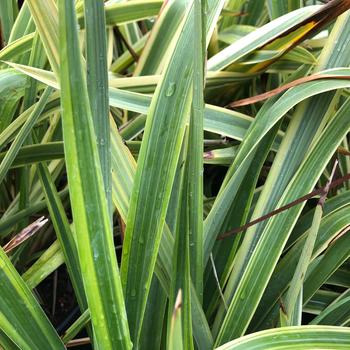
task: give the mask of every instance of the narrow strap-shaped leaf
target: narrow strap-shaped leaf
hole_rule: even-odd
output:
[[[285,326],[291,326],[295,325],[292,320],[295,313],[296,306],[299,299],[302,305],[302,288],[306,272],[310,262],[319,230],[323,213],[323,208],[325,200],[329,190],[329,186],[335,172],[337,163],[336,162],[329,180],[324,191],[321,196],[316,207],[311,227],[302,250],[300,258],[286,295],[284,299],[284,306],[283,311],[281,308],[281,318],[286,322]],[[301,309],[300,311],[300,320],[301,318]]]
[[[224,31],[228,28],[235,24],[239,23],[241,19],[239,15],[241,11],[246,10],[247,5],[245,0],[228,0],[226,2],[223,14],[226,14],[226,16],[224,15],[222,19],[218,24],[220,31]],[[231,14],[236,14],[236,17],[235,15],[231,16],[229,15]]]
[[[29,117],[24,124],[11,145],[0,165],[0,183],[2,182],[13,161],[18,153],[20,148],[35,124],[44,108],[53,89],[50,87],[48,87],[43,94],[40,99],[40,100]]]
[[[237,60],[249,47],[254,46],[258,43],[258,47],[269,50],[278,50],[279,54],[273,60],[265,62],[259,63],[249,69],[250,72],[254,72],[261,71],[305,39],[318,31],[350,8],[350,2],[347,0],[336,0],[329,3],[305,18],[303,12],[313,8],[312,6],[298,9],[274,20],[243,38],[241,42],[234,43],[213,57],[208,64],[210,70],[219,69],[223,69]],[[290,21],[296,15],[294,25],[288,27],[294,20]]]
[[[89,310],[85,310],[81,315],[66,331],[62,339],[63,342],[66,343],[73,339],[83,328],[90,320],[90,314]]]
[[[34,288],[61,265],[64,263],[64,256],[60,248],[59,242],[56,240],[40,257],[22,276],[29,288]]]
[[[17,154],[16,158],[13,161],[10,168],[14,168],[32,164],[38,162],[64,158],[63,142],[59,141],[60,142],[50,142],[43,144],[28,145],[21,147]],[[7,152],[2,152],[0,155],[0,162],[3,160]]]
[[[160,349],[163,339],[163,329],[165,325],[165,320],[166,308],[168,304],[168,300],[167,295],[156,275],[154,275],[152,280],[151,287],[148,299],[140,339],[140,349]],[[149,336],[152,334],[152,337]]]
[[[226,344],[216,349],[219,350],[244,350],[248,349],[265,350],[298,350],[296,349],[304,350],[325,349],[344,350],[349,348],[350,344],[350,330],[342,327],[318,326],[303,326],[299,327],[289,327],[273,329],[251,334]]]
[[[29,51],[30,50],[32,46],[33,40],[35,34],[33,33],[32,33],[19,38],[13,42],[3,48],[0,52],[0,59],[3,60],[7,60],[16,61],[15,59],[19,56],[20,56],[24,53]]]
[[[107,25],[114,25],[136,21],[148,18],[157,15],[163,3],[163,0],[134,0],[130,2],[111,3],[105,6],[106,17],[106,21]],[[79,10],[78,15],[79,24],[83,26],[84,24],[82,11],[81,13]]]
[[[5,44],[9,42],[10,35],[14,21],[14,7],[15,3],[12,1],[2,1],[0,5],[0,20],[1,28],[3,39]]]
[[[253,119],[247,115],[235,111],[231,111],[221,107],[216,106],[206,103],[204,111],[204,130],[209,131],[238,140],[242,140]],[[116,107],[139,113],[148,113],[152,97],[148,95],[133,92],[109,87],[109,101],[110,105]],[[31,76],[48,85],[58,89],[60,88],[52,72],[41,70],[35,68],[7,62],[9,64],[20,71]],[[283,134],[279,133],[274,149],[276,150]],[[336,71],[332,71],[333,74],[341,74],[342,70],[337,73]],[[350,71],[344,71],[344,75],[349,74],[350,76]],[[348,86],[344,81],[342,83]]]
[[[254,193],[261,169],[271,148],[271,144],[280,125],[277,124],[260,143],[255,153],[248,170],[240,186],[234,201],[230,205],[229,211],[224,221],[221,225],[220,230],[226,231],[232,224],[235,227],[239,226],[246,221],[249,213],[249,209],[252,204]],[[227,282],[232,271],[232,266],[234,266],[234,261],[242,238],[239,234],[238,236],[229,238],[229,240],[217,241],[214,247],[213,252],[217,274],[220,276],[220,283],[222,286],[227,285],[224,296],[225,302],[229,299],[226,293],[230,286]],[[212,283],[211,288],[216,294],[217,298],[220,297],[215,282],[214,287]],[[218,299],[214,299],[211,306],[216,308]],[[213,329],[214,334],[218,324],[214,322]],[[225,304],[219,305],[225,310]],[[206,289],[210,288],[207,283]],[[220,308],[217,313],[221,312]]]
[[[9,259],[0,247],[0,277],[1,281],[0,286],[0,322],[2,331],[19,347],[24,350],[39,350],[47,348],[60,350],[66,349],[36,299],[22,279]]]
[[[184,59],[191,48],[192,43],[193,23],[192,19],[193,11],[193,1],[189,1],[188,10],[176,47],[162,79],[153,97],[148,115],[137,167],[128,216],[123,250],[121,271],[128,314],[128,318],[133,341],[136,348],[141,327],[152,276],[157,257],[161,236],[165,221],[165,217],[175,173],[175,168],[178,160],[190,108],[189,90],[191,86],[193,73],[193,59]]]
[[[55,186],[53,182],[47,166],[46,164],[38,164],[38,171],[40,179],[45,195],[50,217],[53,223],[57,237],[60,243],[61,249],[64,255],[67,268],[74,288],[75,294],[81,307],[82,311],[86,309],[87,305],[78,257],[78,254],[76,246],[63,205],[59,197]]]
[[[284,1],[272,0],[268,0],[267,2],[267,6],[269,13],[270,18],[273,19],[277,18],[289,12],[298,8],[298,5],[300,5],[300,1],[298,0],[290,0]]]
[[[176,33],[186,12],[187,0],[179,0],[175,1],[170,1],[165,3],[153,27],[149,38],[137,64],[133,76],[157,74],[161,73],[165,61],[168,61],[166,55],[170,55],[172,51],[171,43],[176,39]]]
[[[61,76],[61,94],[63,130],[67,172],[74,223],[77,236],[77,244],[86,295],[90,311],[95,339],[101,348],[110,349],[118,348],[123,349],[131,348],[126,314],[109,218],[95,136],[86,84],[84,77],[79,46],[75,11],[73,1],[59,0],[59,19]]]
[[[218,21],[219,17],[224,6],[226,1],[224,0],[206,0],[206,4],[204,3],[202,4],[206,6],[203,18],[204,18],[206,35],[205,39],[206,45],[205,43],[206,48],[209,46],[210,40],[212,36]]]
[[[58,13],[56,4],[54,0],[29,0],[25,3],[27,3],[32,15],[38,31],[39,31],[41,39],[46,50],[47,55],[53,71],[58,78],[59,74],[59,37],[57,29],[58,29]]]
[[[316,317],[309,324],[318,325],[316,324],[328,325],[345,326],[348,322],[350,318],[350,291],[349,289],[346,291],[332,303]]]
[[[190,217],[191,213],[189,209],[190,196],[189,189],[190,185],[189,176],[188,140],[189,134],[186,133],[183,145],[183,154],[180,159],[186,164],[180,170],[178,175],[180,178],[179,189],[180,193],[178,201],[176,222],[175,227],[175,240],[173,256],[173,267],[171,279],[171,287],[169,295],[169,305],[176,309],[177,298],[180,290],[182,295],[181,310],[182,338],[182,348],[188,350],[193,350],[192,322],[191,315],[190,273]],[[168,324],[173,323],[173,315],[172,308],[169,308]],[[170,328],[168,334],[168,346],[171,347],[172,337]]]
[[[2,331],[0,331],[0,347],[1,345],[3,349],[10,350],[19,350],[19,349],[14,342],[12,342],[10,338]]]
[[[304,290],[303,303],[307,302],[315,293],[327,280],[335,270],[341,266],[350,256],[350,250],[349,248],[350,236],[346,229],[344,235],[340,235],[334,242],[331,242],[329,249],[324,253],[319,262],[315,267],[308,275],[305,281],[304,286]]]
[[[307,229],[299,240],[286,254],[280,261],[275,270],[272,276],[261,300],[252,322],[254,329],[259,329],[272,311],[274,305],[279,304],[279,299],[290,283],[299,259],[301,251],[306,239]],[[350,224],[349,204],[323,217],[316,240],[312,258],[315,263],[315,258],[330,244],[332,240]],[[320,263],[323,268],[321,270],[324,274],[316,285],[316,291],[323,282],[325,282],[329,274],[328,269],[328,264],[324,264],[318,259],[315,269]],[[331,272],[335,267],[330,268]]]
[[[204,88],[204,76],[206,48],[205,33],[205,19],[204,14],[206,10],[206,4],[200,0],[195,0],[194,7],[194,52],[193,96],[192,107],[189,126],[189,135],[187,155],[185,171],[185,182],[187,201],[182,203],[186,205],[186,209],[188,212],[188,231],[190,262],[190,269],[192,280],[198,296],[201,301],[203,293],[203,133],[204,105],[204,98],[203,94]]]
[[[24,92],[27,83],[26,78],[20,75],[15,74],[7,69],[0,72],[0,116],[1,114],[0,123],[0,134],[8,127],[12,120],[15,113],[17,104],[20,97]],[[4,146],[0,142],[0,148]]]
[[[87,82],[90,104],[99,152],[99,156],[104,183],[107,202],[110,211],[112,210],[111,187],[111,172],[110,139],[109,116],[108,82],[107,51],[104,4],[104,0],[84,0],[85,15],[85,19],[87,74]]]
[[[31,66],[35,66],[40,68],[44,66],[47,60],[41,40],[39,35],[36,31],[33,41],[32,49],[29,57],[28,64]],[[23,167],[20,171],[19,175],[20,177],[20,194],[19,209],[25,208],[29,206],[29,196],[30,184],[29,167]],[[38,81],[28,76],[28,87],[25,89],[24,94],[22,106],[22,110],[26,110],[35,103],[37,93],[37,89],[39,85]],[[25,139],[24,144],[31,143],[31,134]],[[29,224],[27,220],[23,220],[20,224],[21,227],[24,227]],[[28,15],[30,16],[29,10],[26,5]]]
[[[269,42],[274,38],[290,29],[307,18],[321,8],[320,6],[310,6],[292,12],[278,18],[244,37],[238,41],[234,42],[233,44],[222,50],[208,61],[208,70],[220,70],[239,60],[239,59],[258,48]]]
[[[178,0],[176,1],[170,1],[166,3],[159,16],[155,25],[152,29],[151,35],[136,67],[134,75],[148,75],[162,72],[164,63],[168,57],[165,57],[171,53],[176,31],[185,13],[187,0]],[[203,22],[203,29],[205,33],[205,46],[208,46],[210,38],[214,30],[217,20],[224,5],[225,0],[210,0],[205,2],[206,6],[205,13],[205,19]]]
[[[182,292],[180,289],[177,295],[176,302],[173,309],[172,316],[169,333],[170,333],[168,348],[170,350],[182,350],[184,349],[183,344],[183,340],[182,334],[183,330],[181,314],[182,312]]]
[[[30,11],[26,2],[24,2],[20,8],[20,9],[17,15],[13,26],[11,32],[9,40],[9,43],[12,43],[13,41],[18,39],[26,35],[34,32],[35,30],[35,25],[30,13]]]

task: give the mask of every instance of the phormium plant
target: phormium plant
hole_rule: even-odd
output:
[[[350,160],[349,156],[350,106],[350,1],[272,0],[1,0],[0,5],[0,214],[0,347],[6,350],[56,350],[74,346],[97,349],[200,349],[350,349],[350,234]]]

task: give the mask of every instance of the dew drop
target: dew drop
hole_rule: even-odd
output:
[[[176,88],[176,84],[174,82],[170,82],[166,91],[166,96],[169,97],[173,95],[174,95]]]

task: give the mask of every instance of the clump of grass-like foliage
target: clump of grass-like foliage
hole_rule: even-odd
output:
[[[350,113],[350,1],[250,0],[1,0],[0,5],[0,245],[0,347],[6,350],[64,349],[71,346],[98,349],[187,349],[350,349],[350,234],[350,153],[349,149]]]

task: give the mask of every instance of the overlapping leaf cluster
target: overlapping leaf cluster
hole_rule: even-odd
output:
[[[308,349],[318,348],[349,349],[350,299],[349,249],[350,207],[348,134],[350,130],[350,0],[333,0],[325,5],[318,1],[162,0],[39,0],[13,1],[0,1],[1,44],[0,57],[0,238],[3,248],[12,238],[18,248],[0,251],[0,346],[5,349],[63,349],[77,342],[98,349]],[[79,311],[58,326],[35,288],[46,283],[59,269],[72,286]],[[308,202],[298,199],[323,186],[325,190]],[[39,214],[50,219],[45,227],[30,225]],[[285,205],[287,209],[275,215],[268,215]],[[255,219],[256,224],[236,229]],[[335,187],[331,182],[344,177]]]

